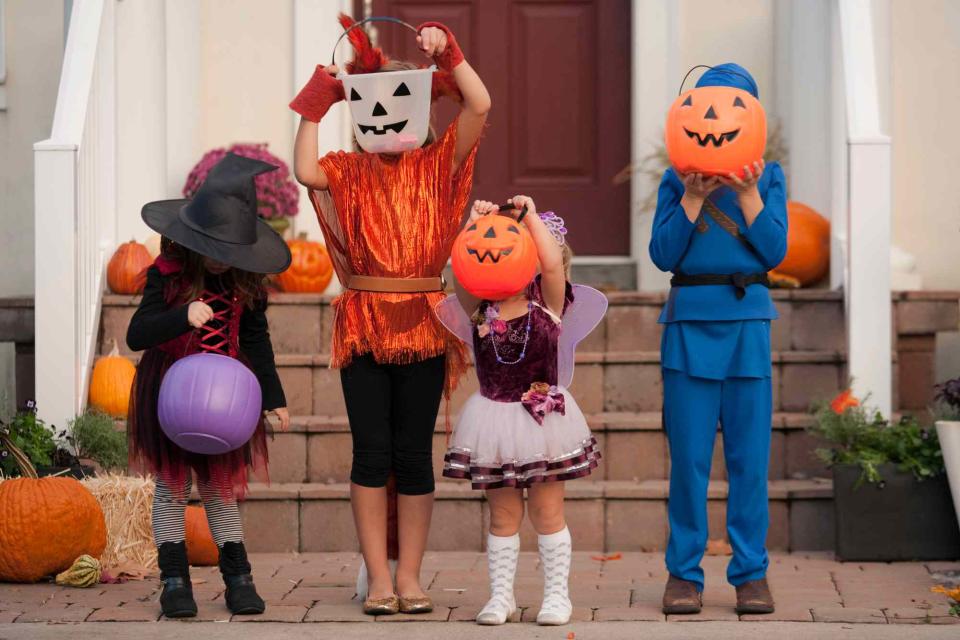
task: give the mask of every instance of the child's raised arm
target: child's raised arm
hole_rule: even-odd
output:
[[[325,67],[318,65],[311,78],[290,104],[290,108],[302,116],[295,140],[294,155],[294,173],[297,180],[306,187],[321,190],[327,189],[329,182],[318,161],[318,123],[333,104],[343,99],[343,88],[335,78],[338,70],[335,64]]]
[[[433,58],[440,69],[451,72],[463,97],[458,123],[456,144],[453,167],[455,171],[469,154],[481,135],[491,104],[491,98],[486,88],[476,71],[466,62],[457,42],[451,31],[443,24],[435,22],[427,22],[418,27],[417,43],[427,56]]]
[[[534,201],[528,196],[518,195],[508,200],[518,211],[526,207],[527,211],[522,220],[530,232],[536,246],[538,253],[541,272],[541,288],[543,297],[547,307],[559,317],[563,312],[566,290],[566,274],[563,263],[563,249],[538,215]]]

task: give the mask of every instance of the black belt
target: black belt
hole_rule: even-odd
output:
[[[738,300],[743,298],[746,294],[746,287],[753,284],[760,284],[769,288],[769,281],[767,272],[748,274],[739,273],[729,274],[693,274],[675,273],[671,279],[671,286],[676,286],[731,285],[735,287],[735,294]]]

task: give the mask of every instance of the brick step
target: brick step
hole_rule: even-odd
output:
[[[662,382],[658,351],[582,352],[577,353],[577,366],[574,383],[571,390],[585,413],[617,412],[659,412],[662,407]],[[831,398],[840,390],[846,379],[845,355],[838,351],[775,351],[772,355],[773,406],[775,411],[807,411],[813,402]],[[302,415],[345,415],[345,411],[338,371],[328,368],[329,358],[323,354],[279,354],[276,359],[291,413]],[[451,409],[456,412],[478,387],[476,376],[470,371],[452,398]],[[132,354],[130,358],[137,362],[140,354]]]
[[[248,499],[241,504],[248,547],[259,552],[288,552],[355,551],[357,546],[349,499],[349,484],[276,484],[269,486],[253,484]],[[577,548],[615,551],[663,551],[667,538],[666,503],[669,484],[664,480],[640,481],[567,482],[566,516]],[[779,551],[824,550],[833,548],[832,482],[825,479],[772,481],[768,483],[770,512],[769,549]],[[482,492],[471,490],[466,482],[443,482],[438,484],[428,549],[444,551],[482,551],[489,511]],[[708,515],[711,538],[725,538],[727,484],[722,481],[711,481],[708,495]],[[521,531],[522,549],[536,549],[535,534],[526,520]]]
[[[781,318],[772,325],[771,338],[773,349],[787,351],[842,350],[845,342],[842,297],[839,292],[820,290],[799,290],[795,291],[773,291],[772,296]],[[660,327],[656,322],[666,297],[663,293],[637,292],[609,292],[610,307],[604,320],[581,345],[583,351],[653,351],[659,349]],[[268,312],[273,342],[277,353],[310,354],[328,350],[334,313],[328,297],[308,294],[274,294]],[[124,341],[127,325],[140,298],[134,296],[104,295],[100,347],[101,352],[109,350],[112,339],[117,339],[122,351],[126,352]]]
[[[285,433],[277,432],[270,443],[271,477],[275,483],[335,483],[348,481],[351,466],[352,444],[346,416],[304,416],[292,418],[291,429]],[[587,418],[605,456],[600,466],[585,482],[666,480],[669,474],[668,448],[659,412],[591,414]],[[818,442],[805,428],[813,423],[810,415],[801,413],[777,413],[772,424],[770,468],[769,475],[770,480],[801,479],[829,475],[828,469],[813,455]],[[441,480],[443,457],[446,447],[445,423],[442,417],[438,422],[433,442],[434,464],[437,480]],[[717,480],[726,479],[722,439],[718,432],[710,477]]]

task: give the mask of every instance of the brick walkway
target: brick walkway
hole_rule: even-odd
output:
[[[773,555],[769,575],[779,609],[772,616],[742,616],[743,620],[824,623],[916,623],[955,624],[960,620],[949,615],[946,597],[929,592],[933,584],[960,580],[960,563],[843,564],[818,554]],[[270,606],[264,616],[232,618],[233,620],[283,622],[369,622],[375,619],[363,615],[352,598],[358,561],[356,554],[255,554],[252,560],[259,590]],[[48,585],[0,585],[0,623],[56,622],[63,623],[156,621],[159,617],[156,578],[119,585],[102,585],[93,589],[74,589]],[[599,562],[586,552],[575,554],[570,581],[576,621],[665,621],[658,607],[665,574],[660,554],[627,553],[621,559]],[[428,553],[423,570],[438,610],[425,616],[386,616],[375,621],[471,621],[487,596],[485,557],[477,552]],[[704,611],[697,616],[667,617],[671,620],[736,621],[734,592],[722,578],[727,558],[707,557],[704,565],[708,576]],[[231,619],[222,602],[222,585],[214,567],[193,570],[200,621],[226,621]],[[534,620],[542,586],[535,554],[523,553],[516,582],[520,621]]]

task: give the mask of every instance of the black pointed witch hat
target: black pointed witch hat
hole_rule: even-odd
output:
[[[280,273],[290,265],[291,255],[287,244],[275,230],[257,216],[257,199],[254,177],[279,168],[264,162],[229,153],[213,167],[192,199],[165,200],[147,203],[142,210],[142,217],[147,225],[162,235],[195,252],[236,268],[255,273]]]

